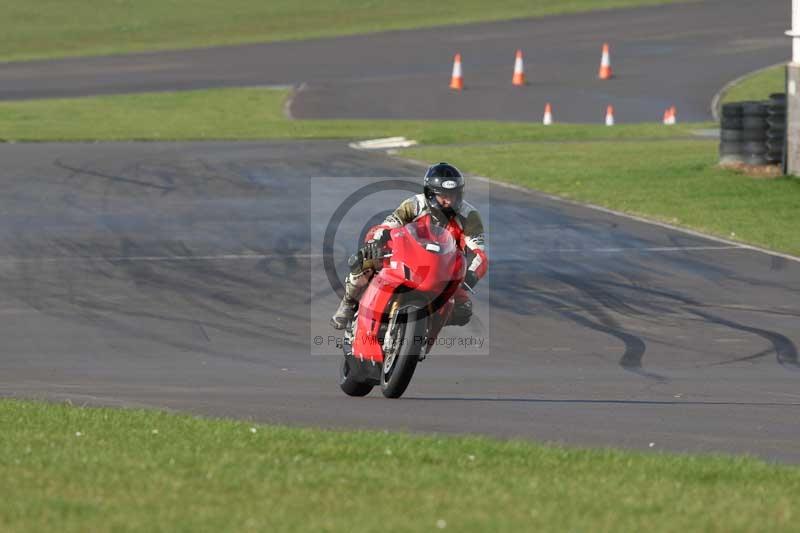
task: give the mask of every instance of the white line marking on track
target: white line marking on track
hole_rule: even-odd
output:
[[[307,86],[306,82],[302,82],[298,86],[290,88],[292,89],[288,97],[284,103],[283,109],[284,115],[288,120],[295,120],[292,112],[292,106],[297,95],[297,94],[306,90]]]
[[[735,79],[730,81],[721,88],[714,96],[711,101],[710,108],[714,122],[720,120],[721,101],[724,96],[733,86],[737,85],[746,78],[780,66],[783,66],[787,63],[783,62],[749,72]]]
[[[533,250],[534,253],[574,253],[578,254],[585,253],[612,254],[615,253],[638,252],[675,252],[698,251],[733,250],[742,250],[741,246],[687,246],[685,247],[633,247],[611,248],[564,249]]]

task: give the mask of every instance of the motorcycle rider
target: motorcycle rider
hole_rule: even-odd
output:
[[[430,215],[434,221],[450,231],[461,251],[465,253],[467,262],[467,271],[464,282],[471,290],[486,273],[488,268],[483,224],[479,213],[473,206],[463,200],[464,177],[455,167],[445,162],[441,162],[428,168],[423,180],[423,192],[407,199],[379,225],[372,228],[367,235],[367,244],[350,259],[351,273],[346,277],[344,298],[329,322],[334,329],[344,329],[353,318],[356,305],[374,273],[373,268],[364,268],[365,260],[378,258],[381,250],[390,237],[389,230],[400,227],[426,215]],[[467,293],[462,287],[455,292],[455,306],[448,325],[466,325],[472,316],[472,303]]]

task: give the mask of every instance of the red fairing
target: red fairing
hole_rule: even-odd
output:
[[[380,364],[383,360],[382,339],[378,339],[378,331],[382,322],[388,321],[388,317],[383,316],[384,311],[388,312],[388,305],[397,286],[381,273],[375,275],[359,301],[358,318],[353,343],[353,357],[369,360]]]
[[[429,216],[425,216],[407,225],[391,230],[391,239],[388,244],[390,257],[385,258],[383,268],[373,278],[360,300],[356,330],[354,334],[353,353],[355,357],[379,363],[383,361],[382,339],[379,334],[381,325],[390,321],[390,305],[399,289],[403,293],[402,298],[414,297],[429,303],[429,307],[435,311],[430,317],[431,323],[428,336],[434,339],[452,311],[454,294],[464,278],[466,267],[463,255],[449,231],[431,223]]]
[[[469,248],[466,243],[466,239],[464,235],[463,230],[452,218],[447,224],[446,228],[454,238],[457,243],[459,248],[463,251],[469,251],[475,254],[480,258],[478,266],[473,270],[479,279],[483,278],[486,274],[488,270],[488,257],[484,249],[476,248]],[[366,234],[364,242],[374,239],[375,233],[379,230],[390,231],[393,229],[388,226],[382,224],[371,227]],[[467,264],[467,269],[471,266]]]

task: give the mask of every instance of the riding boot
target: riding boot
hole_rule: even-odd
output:
[[[330,324],[334,329],[341,330],[346,328],[349,322],[353,319],[356,305],[368,282],[367,276],[363,272],[359,274],[349,274],[345,281],[345,288],[344,295],[335,313],[330,320]]]
[[[472,301],[467,297],[457,297],[455,305],[448,321],[445,325],[459,326],[463,326],[469,323],[472,315]]]

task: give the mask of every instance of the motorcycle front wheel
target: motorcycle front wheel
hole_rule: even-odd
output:
[[[383,368],[381,374],[381,387],[383,395],[388,398],[399,398],[404,393],[412,378],[421,352],[424,347],[422,340],[425,338],[427,319],[423,308],[415,305],[407,305],[399,310],[392,336],[394,341],[392,352],[384,354]]]

